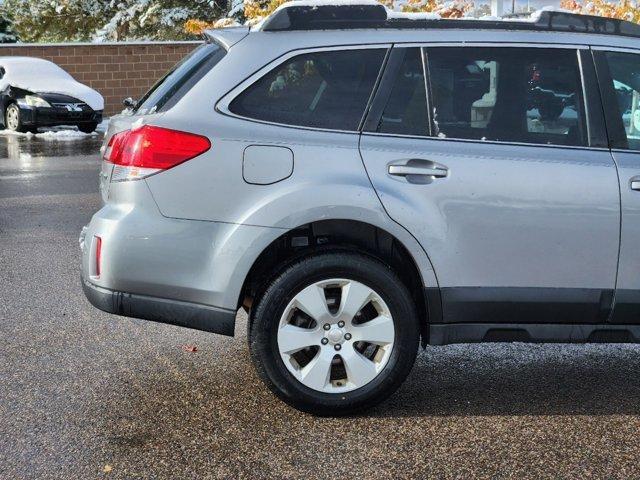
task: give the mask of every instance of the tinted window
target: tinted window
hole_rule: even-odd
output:
[[[252,85],[231,103],[230,110],[238,115],[271,122],[294,125],[343,130],[356,130],[362,117],[376,80],[385,54],[384,49],[359,49],[353,50],[308,53],[294,57],[280,65]]]
[[[386,133],[414,135],[429,135],[424,70],[419,48],[407,49],[403,63],[394,82],[389,99],[385,108],[377,130]]]
[[[622,119],[629,148],[636,150],[640,150],[640,55],[628,53],[607,52],[606,57],[613,82],[613,86],[616,94],[617,104],[613,107],[617,109],[617,113]]]
[[[167,110],[177,103],[196,83],[220,61],[227,52],[216,44],[203,44],[177,64],[163,77],[140,99],[136,108],[137,113],[144,114]]]
[[[471,48],[433,48],[428,50],[428,61],[433,101],[433,113],[436,132],[440,137],[561,145],[586,145],[586,135],[581,88],[581,80],[576,50],[524,48]]]

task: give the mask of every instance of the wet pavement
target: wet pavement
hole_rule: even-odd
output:
[[[640,463],[640,347],[616,345],[579,346],[506,344],[432,347],[420,353],[415,368],[406,383],[389,401],[359,416],[343,419],[324,419],[302,414],[277,401],[259,382],[251,367],[246,344],[245,317],[240,315],[235,339],[180,328],[111,316],[93,309],[82,296],[79,279],[78,232],[99,206],[97,187],[99,137],[62,141],[0,136],[0,479],[191,478],[638,478]],[[197,353],[185,351],[182,345],[198,345]]]

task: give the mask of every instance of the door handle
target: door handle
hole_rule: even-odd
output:
[[[447,176],[447,169],[433,166],[422,166],[400,165],[389,165],[388,169],[389,175],[399,176],[418,175],[435,177],[439,178]],[[640,181],[638,182],[640,190]]]
[[[632,179],[631,178],[631,182],[630,186],[632,190],[640,191],[640,179],[634,179],[636,178]]]

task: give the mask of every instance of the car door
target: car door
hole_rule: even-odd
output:
[[[374,188],[388,214],[419,240],[429,256],[439,281],[443,319],[431,319],[431,323],[597,323],[605,321],[610,311],[618,256],[620,209],[616,169],[606,143],[599,105],[586,106],[585,96],[599,100],[591,58],[587,48],[547,46],[543,48],[506,45],[502,46],[438,46],[394,48],[362,133],[360,145],[361,155]]]
[[[619,170],[621,206],[621,231],[620,254],[614,312],[610,321],[614,324],[640,324],[640,251],[637,247],[640,243],[640,51],[627,49],[614,49],[596,48],[593,53],[598,72],[613,156]]]

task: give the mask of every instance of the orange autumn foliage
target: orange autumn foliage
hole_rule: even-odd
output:
[[[622,0],[615,2],[611,2],[604,0],[592,0],[585,2],[578,0],[561,0],[561,7],[576,13],[607,17],[625,20],[640,23],[640,8],[631,0]]]

